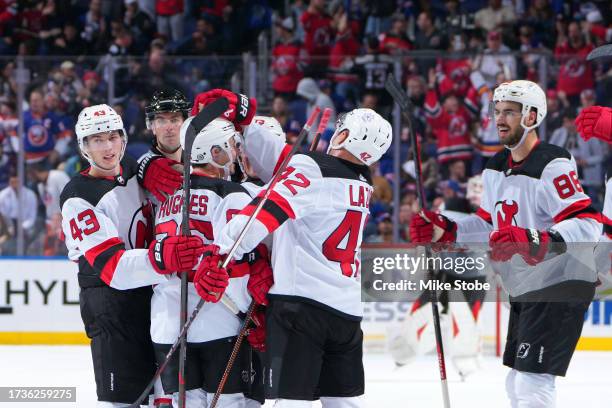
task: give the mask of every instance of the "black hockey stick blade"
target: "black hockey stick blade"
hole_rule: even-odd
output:
[[[587,61],[590,61],[598,58],[605,57],[612,57],[612,43],[610,44],[606,44],[598,47],[592,50],[587,56]]]
[[[407,95],[403,90],[398,82],[391,73],[386,78],[385,87],[386,89],[392,97],[395,102],[399,105],[402,112],[404,113],[408,113],[410,109],[411,104],[409,99]]]

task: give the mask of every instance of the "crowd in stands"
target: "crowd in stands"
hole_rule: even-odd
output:
[[[329,107],[335,111],[319,148],[325,149],[337,118],[354,107],[369,107],[391,119],[393,102],[383,85],[389,72],[398,75],[413,104],[412,122],[420,143],[428,203],[437,209],[474,207],[478,201],[471,196],[487,159],[501,149],[489,110],[494,88],[504,80],[527,79],[538,82],[547,93],[548,113],[540,138],[570,149],[577,161],[581,182],[597,207],[602,207],[604,175],[610,162],[609,148],[598,140],[582,141],[572,123],[580,109],[596,104],[609,105],[612,98],[610,60],[587,62],[585,57],[594,47],[612,41],[611,3],[607,1],[517,0],[441,0],[419,1],[387,0],[312,0],[308,1],[242,0],[0,0],[0,254],[15,253],[16,220],[21,217],[29,254],[61,255],[64,250],[59,239],[58,195],[66,181],[84,166],[77,153],[73,126],[82,107],[109,102],[123,117],[129,137],[128,153],[137,158],[149,148],[151,136],[146,128],[143,108],[154,91],[163,87],[176,87],[190,97],[208,89],[229,86],[232,75],[241,70],[242,53],[258,54],[258,38],[262,33],[270,38],[268,90],[259,109],[279,119],[290,141],[294,140],[312,106]],[[398,211],[401,240],[408,240],[406,229],[416,208],[416,188],[407,127],[401,125],[400,174],[394,174],[393,148],[374,169],[376,190],[373,198],[366,242],[392,242],[392,212]],[[17,56],[22,56],[28,74],[23,111],[24,132],[20,135],[17,102]],[[25,186],[19,186],[16,169],[19,146],[24,148],[27,167]],[[397,183],[401,192],[399,208],[393,209],[393,184]],[[20,187],[26,191],[19,204],[15,192]]]

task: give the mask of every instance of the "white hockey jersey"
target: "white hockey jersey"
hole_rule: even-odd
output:
[[[566,243],[596,243],[602,231],[600,214],[591,207],[591,200],[584,192],[578,180],[576,164],[573,158],[566,149],[540,141],[522,162],[514,164],[509,150],[505,149],[490,159],[483,173],[483,194],[480,208],[475,215],[458,220],[457,242],[486,242],[491,231],[510,225],[541,230],[552,230],[558,232]],[[535,267],[529,267],[516,256],[500,270],[505,288],[511,296],[516,296],[570,279],[595,281],[594,267],[571,265],[577,258],[561,255],[539,264]],[[580,262],[591,262],[582,258]]]
[[[359,320],[363,314],[360,293],[360,250],[363,229],[369,213],[369,202],[373,189],[368,167],[356,164],[331,156],[315,152],[293,156],[287,167],[237,251],[237,257],[251,250],[269,234],[274,232],[273,240],[272,263],[274,274],[274,284],[269,293],[270,297],[284,298],[311,303],[350,319]],[[225,226],[215,241],[223,254],[228,251],[262,197],[263,192]],[[279,158],[268,163],[280,162]]]
[[[244,133],[245,147],[245,151],[254,170],[262,181],[269,182],[283,158],[291,149],[291,145],[285,143],[279,136],[275,135],[266,128],[256,123],[252,123],[246,129]]]
[[[207,244],[212,243],[215,237],[215,231],[220,231],[232,217],[245,207],[251,200],[245,189],[239,184],[224,180],[192,174],[189,206],[190,218],[190,227],[192,234],[200,236]],[[173,273],[167,282],[155,286],[151,306],[151,335],[153,342],[163,344],[173,344],[180,331],[180,278]],[[220,303],[205,303],[188,331],[187,342],[200,343],[222,338],[234,336],[240,331],[241,320]],[[155,231],[157,239],[170,235],[181,234],[183,190],[179,189],[157,208],[155,218]],[[232,274],[226,293],[243,312],[247,310],[251,300],[246,289],[248,275]],[[190,315],[200,299],[193,284],[188,283],[188,315]]]
[[[136,180],[136,163],[127,157],[122,161],[121,174],[113,178],[96,178],[88,175],[88,169],[74,176],[65,187],[60,197],[60,203],[62,214],[62,228],[65,235],[69,258],[79,264],[79,285],[83,287],[107,285],[116,289],[130,289],[164,282],[168,279],[155,271],[149,260],[148,247],[152,238],[152,208],[150,203],[145,197]]]

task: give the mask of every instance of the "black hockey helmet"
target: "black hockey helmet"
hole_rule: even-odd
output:
[[[181,112],[184,118],[187,118],[191,109],[191,104],[180,90],[172,89],[163,89],[155,92],[153,95],[149,104],[145,106],[145,111],[147,123],[147,127],[149,127],[149,122],[153,120],[156,114],[166,112]]]

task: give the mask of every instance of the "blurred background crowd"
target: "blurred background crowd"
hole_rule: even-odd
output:
[[[605,175],[611,161],[608,146],[597,140],[582,141],[572,122],[581,108],[597,104],[610,106],[612,78],[610,59],[588,64],[584,58],[593,48],[612,41],[612,1],[513,0],[379,0],[285,1],[275,0],[0,0],[0,255],[65,255],[60,235],[59,193],[71,176],[82,169],[73,128],[80,109],[94,104],[109,103],[122,115],[129,138],[128,153],[137,158],[150,148],[151,136],[145,125],[144,107],[154,91],[166,87],[181,89],[188,97],[219,86],[257,97],[260,112],[277,118],[292,141],[314,105],[335,110],[319,148],[324,150],[333,130],[335,118],[356,107],[373,108],[395,124],[394,136],[401,139],[374,169],[375,188],[365,242],[408,241],[407,227],[416,208],[416,188],[408,132],[383,85],[389,72],[399,78],[413,104],[412,123],[421,143],[425,193],[432,208],[469,212],[477,208],[482,185],[479,176],[488,158],[501,149],[489,110],[492,92],[499,83],[517,78],[537,81],[547,93],[548,113],[544,126],[538,132],[543,140],[568,148],[577,160],[580,180],[596,207],[601,208]],[[16,231],[20,222],[24,235],[22,252],[17,246]],[[24,161],[26,169],[18,172],[18,163]]]

